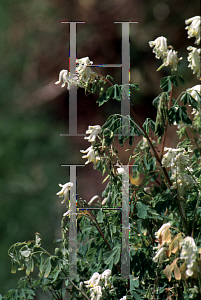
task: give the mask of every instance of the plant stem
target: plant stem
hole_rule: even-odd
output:
[[[164,132],[162,147],[161,152],[161,156],[160,158],[162,159],[164,151],[165,144],[167,132],[168,124],[168,119],[166,119],[165,130],[165,134]],[[171,107],[172,96],[173,88],[173,84],[171,84],[172,88],[171,86],[170,97],[168,105],[168,111]]]
[[[86,298],[84,299],[90,300],[88,296],[80,289],[72,282],[74,281],[71,281],[68,277],[68,279],[73,286]]]

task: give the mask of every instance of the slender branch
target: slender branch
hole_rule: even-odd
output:
[[[33,284],[32,286],[30,275],[27,276],[31,289],[34,291]],[[38,297],[34,296],[34,299],[37,300],[37,298]]]
[[[71,281],[68,277],[68,279],[73,286],[86,298],[84,299],[90,300],[90,298],[80,289],[72,282],[74,281]]]

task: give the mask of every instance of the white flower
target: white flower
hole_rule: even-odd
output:
[[[193,69],[193,74],[196,74],[197,72],[197,76],[199,79],[201,75],[200,71],[201,67],[200,62],[201,49],[198,49],[194,47],[190,46],[186,48],[188,49],[187,50],[191,51],[188,55],[188,59],[189,63],[188,67],[190,67],[192,71]]]
[[[93,287],[99,285],[101,277],[101,275],[97,272],[95,272],[92,276],[90,280],[86,281],[83,282],[86,284],[86,287]]]
[[[185,259],[187,267],[186,274],[188,276],[192,276],[194,271],[195,269],[196,271],[196,267],[197,251],[198,249],[193,238],[189,236],[188,236],[181,242],[182,250],[180,256],[181,259]]]
[[[190,175],[186,174],[180,174],[180,173],[176,176],[175,177],[176,180],[171,187],[172,189],[177,188],[178,188],[178,193],[180,197],[184,196],[186,192],[186,190],[192,188],[195,184],[194,180],[193,179]]]
[[[60,192],[56,193],[56,195],[58,195],[60,197],[64,197],[64,200],[60,203],[64,203],[68,198],[68,193],[73,186],[73,183],[69,182],[67,183],[66,183],[63,185],[59,183],[59,186],[62,188]]]
[[[101,278],[104,279],[105,279],[105,288],[107,285],[107,276],[108,278],[111,274],[111,270],[109,269],[107,269],[102,273]]]
[[[156,238],[159,239],[160,237],[161,236],[162,236],[164,232],[168,227],[169,229],[171,225],[168,221],[168,223],[162,225],[160,229],[155,233]]]
[[[157,38],[153,41],[150,41],[149,44],[150,47],[154,47],[153,52],[154,53],[156,54],[156,58],[158,59],[162,58],[162,59],[166,57],[167,53],[167,39],[164,37],[162,36]]]
[[[169,66],[170,64],[171,68],[172,69],[175,71],[177,70],[177,66],[179,61],[177,54],[177,52],[176,51],[171,49],[172,50],[168,50],[167,54],[167,58],[165,62],[164,61],[164,66]]]
[[[181,151],[180,149],[170,148],[165,147],[165,151],[169,151],[164,155],[163,154],[162,165],[164,167],[172,167],[174,164],[174,159],[179,151]]]
[[[188,91],[192,97],[197,101],[198,101],[198,97],[196,93],[197,90],[198,95],[199,93],[201,97],[201,85],[195,85],[197,86],[193,86],[192,88],[187,89],[187,93]]]
[[[96,166],[96,163],[100,160],[100,156],[98,155],[98,151],[97,151],[92,147],[94,146],[91,146],[85,150],[80,150],[80,152],[84,153],[88,153],[85,155],[81,157],[83,158],[87,158],[87,162],[86,160],[85,165],[89,163],[89,162],[93,162],[94,166]]]
[[[62,89],[67,83],[67,89],[69,90],[71,85],[76,85],[80,82],[79,81],[76,75],[72,74],[67,70],[63,70],[61,71],[60,72],[59,77],[59,81],[55,82],[55,84],[60,84],[63,80],[62,86],[61,84]]]
[[[101,286],[96,286],[92,288],[91,289],[91,300],[97,300],[101,299],[102,293],[102,291]]]
[[[101,204],[104,205],[108,200],[107,196],[106,198],[104,198]]]
[[[91,198],[91,199],[88,203],[88,205],[90,205],[95,201],[93,200],[99,199],[101,198],[97,195],[95,195],[95,196]]]
[[[117,173],[121,175],[124,174],[126,174],[126,172],[124,168],[122,167],[118,167],[117,169]]]
[[[185,21],[185,23],[186,25],[191,24],[184,29],[188,30],[188,38],[196,37],[194,38],[196,38],[195,43],[196,44],[200,44],[200,32],[201,18],[200,16],[197,16],[193,17]]]
[[[165,247],[159,247],[158,251],[155,256],[154,255],[153,261],[157,263],[158,261],[158,264],[161,264],[163,261],[166,254],[167,248]]]
[[[77,59],[76,60],[76,68],[75,70],[76,74],[72,74],[66,70],[62,70],[59,75],[59,81],[58,81],[54,84],[58,84],[62,82],[63,81],[61,88],[62,87],[64,87],[67,83],[67,88],[69,91],[70,87],[70,86],[75,85],[79,87],[86,88],[89,82],[96,81],[96,80],[98,76],[95,72],[93,72],[89,66],[93,64],[93,62],[89,60],[89,57],[83,57],[85,58]]]
[[[101,133],[101,127],[100,125],[96,125],[94,126],[88,126],[88,131],[87,129],[86,134],[90,134],[89,135],[88,137],[84,137],[84,139],[86,139],[90,142],[92,143],[96,141],[96,139],[97,135]]]
[[[122,296],[124,297],[118,300],[126,300],[126,296]]]
[[[162,162],[162,166],[165,167],[171,167],[172,173],[172,177],[175,178],[175,176],[179,173],[183,173],[185,169],[186,171],[188,168],[189,172],[191,170],[188,166],[190,162],[189,155],[185,150],[184,148],[180,148],[176,149],[172,148],[166,148],[165,146],[165,151],[168,150],[168,151],[163,157]]]

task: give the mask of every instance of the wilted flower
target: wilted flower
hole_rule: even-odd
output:
[[[164,37],[162,36],[157,38],[153,41],[150,41],[149,44],[150,47],[154,47],[153,52],[154,53],[156,54],[156,58],[158,59],[162,58],[163,59],[166,57],[167,53],[167,39]]]
[[[172,69],[175,71],[177,70],[177,66],[179,61],[177,54],[177,52],[176,51],[171,49],[172,50],[168,50],[167,54],[167,58],[164,63],[164,66],[169,66],[170,64],[171,68]]]
[[[92,143],[96,141],[96,139],[97,135],[101,133],[101,127],[100,125],[97,125],[93,126],[88,126],[88,131],[87,129],[86,134],[89,134],[89,136],[83,138],[86,139],[90,142]]]
[[[98,155],[98,151],[93,148],[93,146],[91,146],[85,150],[80,150],[80,152],[84,153],[88,153],[85,155],[81,157],[83,158],[87,158],[87,162],[86,160],[85,165],[91,162],[93,162],[94,166],[96,166],[96,163],[100,160],[100,156]]]
[[[196,37],[194,38],[196,38],[195,43],[196,44],[200,44],[200,32],[201,18],[200,16],[197,16],[193,17],[185,21],[185,23],[186,25],[191,24],[184,29],[188,30],[188,38]]]
[[[200,62],[201,49],[198,49],[194,47],[190,46],[186,48],[188,49],[187,50],[191,51],[190,53],[189,51],[188,57],[189,58],[187,58],[190,63],[189,63],[188,67],[190,67],[192,71],[193,69],[193,74],[196,74],[197,72],[197,76],[199,79],[201,75],[200,71],[201,67]]]
[[[160,239],[160,238],[164,233],[167,228],[170,228],[171,224],[169,222],[167,223],[162,225],[160,229],[155,233],[156,238],[159,239]]]
[[[67,182],[69,183],[66,183],[63,185],[59,183],[59,186],[62,188],[60,192],[56,193],[56,195],[58,195],[60,197],[64,197],[64,200],[60,203],[64,203],[68,198],[68,193],[73,186],[73,183],[71,182]]]
[[[189,236],[188,236],[181,242],[182,250],[180,256],[181,259],[185,259],[187,267],[186,274],[188,276],[192,276],[197,266],[196,264],[197,254],[198,249],[193,238]]]

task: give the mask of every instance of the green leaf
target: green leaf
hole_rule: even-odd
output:
[[[149,208],[144,204],[138,201],[136,206],[137,208],[137,216],[142,219],[145,219],[147,215],[147,212]]]
[[[187,114],[187,110],[186,107],[182,106],[181,108],[180,106],[177,112],[179,115],[183,123],[187,125],[191,125],[192,123],[191,119],[189,118]]]
[[[43,270],[45,273],[44,272],[44,277],[47,278],[51,271],[51,257],[48,257],[45,262],[43,266]]]
[[[116,253],[114,256],[114,264],[117,264],[119,262],[121,251],[121,246],[118,246]]]
[[[96,248],[91,248],[87,251],[86,256],[87,260],[93,260],[97,250]]]
[[[178,84],[176,78],[178,77],[175,75],[176,76],[172,76],[171,75],[170,80],[174,86],[178,87]]]
[[[170,92],[172,88],[171,76],[166,76],[168,77],[163,77],[160,81],[160,86],[164,91],[165,92]]]
[[[99,210],[97,217],[97,219],[98,223],[102,223],[103,221],[103,215],[102,210]]]
[[[184,85],[185,84],[185,80],[183,79],[183,75],[178,75],[179,81]]]

